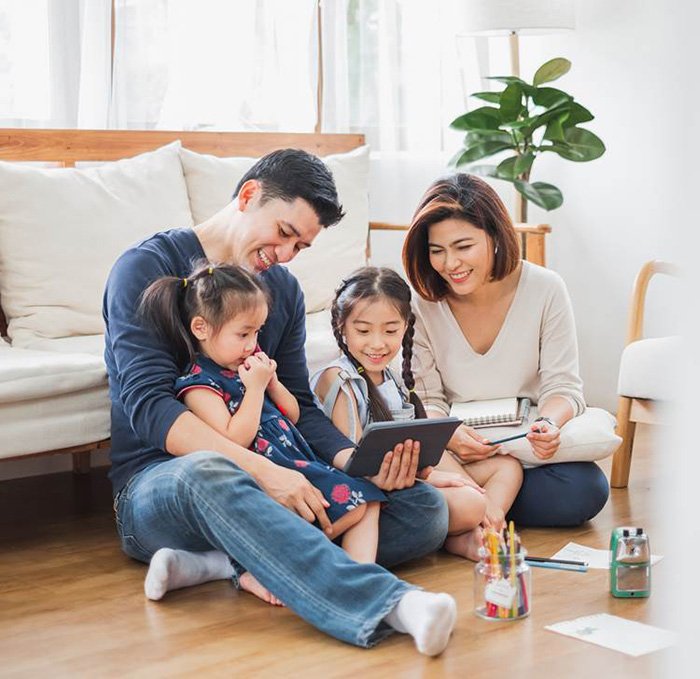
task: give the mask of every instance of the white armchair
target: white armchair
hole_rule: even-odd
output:
[[[613,459],[611,485],[616,488],[627,488],[629,476],[636,423],[661,424],[662,404],[674,400],[677,357],[680,351],[680,337],[643,338],[644,314],[647,289],[651,278],[658,273],[677,276],[678,272],[674,265],[660,261],[650,261],[643,266],[636,278],[630,309],[627,342],[621,358],[618,385],[619,402],[617,417],[617,433],[623,440]]]

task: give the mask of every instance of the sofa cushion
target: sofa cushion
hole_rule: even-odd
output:
[[[0,294],[9,325],[8,333],[15,347],[28,346],[35,338],[56,338],[77,335],[94,335],[102,332],[101,302],[104,284],[113,262],[128,246],[161,229],[193,225],[179,152],[179,141],[160,149],[131,158],[84,169],[45,169],[0,161]]]
[[[645,339],[630,343],[624,350],[621,358],[618,385],[618,394],[626,397],[664,401],[672,400],[678,393],[680,357],[683,349],[681,337],[662,337]]]
[[[39,397],[77,392],[107,384],[105,365],[100,356],[78,353],[62,353],[21,349],[13,347],[8,350],[0,350],[0,404],[29,400]]]
[[[369,223],[368,193],[369,149],[365,146],[347,153],[330,155],[323,158],[335,178],[340,200],[347,214],[340,223],[322,231],[314,242],[313,247],[303,251],[288,266],[289,270],[297,277],[304,292],[307,312],[319,311],[330,305],[336,288],[346,274],[365,264],[365,252]],[[205,221],[228,203],[240,179],[257,159],[251,158],[222,158],[196,153],[183,148],[181,155],[194,223]]]
[[[2,434],[0,458],[10,457],[96,442],[109,437],[110,408],[105,367],[101,357],[88,354],[66,354],[5,347],[0,349],[0,430]]]

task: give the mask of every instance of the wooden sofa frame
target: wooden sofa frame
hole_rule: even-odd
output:
[[[350,151],[366,143],[363,134],[221,132],[195,131],[72,130],[52,129],[16,129],[6,128],[0,130],[0,160],[15,162],[49,162],[58,167],[74,167],[77,162],[106,162],[131,157],[177,140],[181,141],[183,146],[193,151],[218,156],[241,156],[258,157],[277,149],[293,147],[302,149],[320,156]],[[545,266],[545,237],[551,230],[548,225],[517,224],[523,257],[536,264]],[[64,449],[38,452],[32,456],[65,453],[73,454],[73,471],[86,472],[90,468],[90,451],[109,447],[109,439]],[[381,222],[369,222],[367,253],[369,258],[371,233],[378,231],[404,231],[408,226]],[[7,327],[0,300],[0,336],[6,336]],[[2,459],[21,459],[28,455]]]

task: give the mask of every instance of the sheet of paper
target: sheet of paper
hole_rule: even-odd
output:
[[[590,569],[609,569],[610,551],[605,549],[596,549],[581,545],[574,542],[570,542],[550,558],[583,561],[588,563]],[[664,557],[661,555],[651,555],[651,565],[653,565]]]
[[[677,635],[673,632],[649,625],[606,614],[596,614],[546,626],[545,629],[567,636],[625,653],[634,656],[639,656],[671,646],[676,643]]]

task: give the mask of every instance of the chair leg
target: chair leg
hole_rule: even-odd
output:
[[[84,452],[72,453],[73,465],[73,472],[76,474],[86,474],[90,472],[91,466],[91,455],[90,451]]]
[[[620,397],[619,402],[617,416],[617,423],[616,432],[623,439],[621,445],[614,454],[611,475],[611,486],[615,488],[626,488],[628,484],[636,423],[630,420],[630,415],[632,399],[624,397]]]

